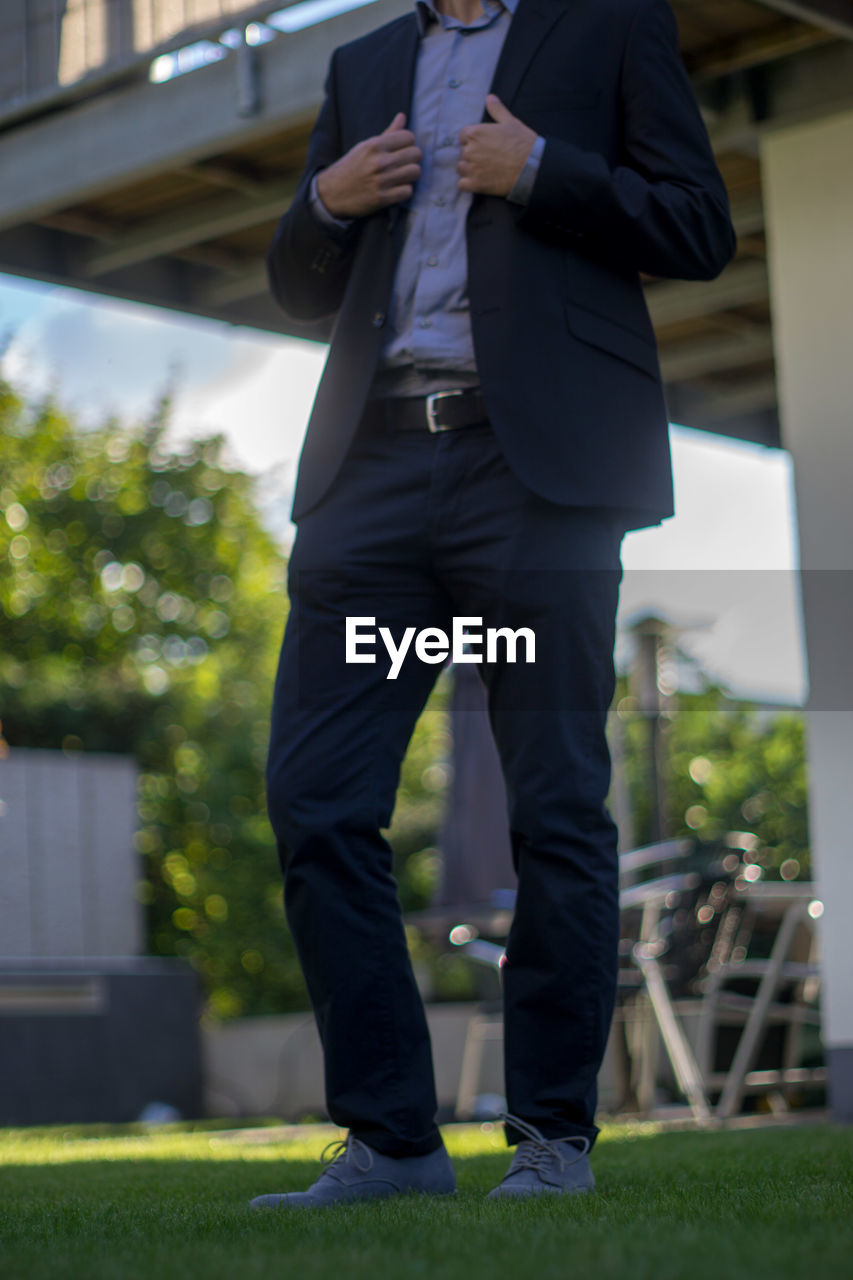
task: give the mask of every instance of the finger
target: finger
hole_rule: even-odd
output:
[[[383,198],[389,203],[396,203],[401,201],[410,199],[413,193],[413,185],[402,185],[394,188],[385,193]]]
[[[497,96],[493,94],[488,94],[486,98],[486,108],[492,119],[499,123],[503,123],[511,121],[515,118],[509,110],[503,104]]]
[[[399,111],[380,136],[384,136],[394,132],[405,128],[406,120],[406,114]]]
[[[383,177],[381,185],[387,190],[399,185],[410,185],[416,182],[421,176],[421,170],[419,165],[408,165],[399,169],[395,169],[387,172]]]
[[[396,150],[382,154],[378,158],[379,164],[384,168],[392,170],[403,165],[420,164],[422,157],[420,149],[416,147],[408,147],[400,150]]]
[[[415,135],[408,130],[400,130],[392,132],[386,132],[380,135],[377,141],[380,148],[384,151],[394,151],[415,145]]]

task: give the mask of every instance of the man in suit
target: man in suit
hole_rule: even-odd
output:
[[[587,1191],[595,1184],[587,1155],[595,1141],[596,1084],[615,999],[618,931],[617,834],[605,806],[611,768],[603,726],[614,688],[613,641],[624,531],[658,522],[673,512],[667,422],[655,342],[638,274],[710,280],[726,266],[736,247],[727,198],[681,59],[676,24],[667,0],[417,0],[415,11],[334,52],[300,187],[267,253],[271,289],[289,317],[331,326],[331,348],[303,448],[293,508],[298,530],[289,567],[290,613],[275,687],[267,798],[285,880],[285,902],[323,1043],[328,1114],[349,1133],[337,1157],[308,1192],[261,1196],[254,1205],[296,1208],[405,1192],[452,1192],[456,1182],[435,1122],[436,1100],[427,1023],[409,961],[385,828],[390,822],[402,756],[443,659],[437,632],[479,624],[535,634],[535,661],[513,660],[509,648],[479,664],[507,788],[517,901],[504,967],[507,1140],[516,1154],[494,1197]],[[371,620],[400,659],[394,680],[381,647],[346,648],[352,619]]]

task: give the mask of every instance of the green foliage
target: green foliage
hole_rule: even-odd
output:
[[[671,836],[695,836],[708,843],[724,842],[729,833],[742,833],[749,860],[760,865],[770,879],[809,879],[811,872],[808,827],[808,798],[803,716],[795,711],[769,709],[730,699],[719,687],[709,686],[700,693],[681,693],[667,700],[666,714],[661,721],[663,768],[667,806],[667,830]],[[617,707],[627,741],[629,780],[639,845],[650,839],[650,796],[647,727],[623,681]]]
[[[141,767],[138,846],[145,868],[137,892],[148,909],[150,950],[184,956],[202,973],[214,1012],[224,1015],[305,1004],[301,980],[282,918],[280,883],[264,807],[263,782],[269,695],[284,616],[283,557],[257,517],[252,478],[223,464],[223,441],[216,437],[176,453],[163,440],[168,407],[164,401],[153,421],[130,432],[111,422],[96,430],[80,432],[51,400],[30,408],[6,385],[0,393],[0,555],[6,565],[0,584],[5,636],[0,657],[0,706],[9,745],[131,753]]]
[[[225,465],[223,439],[215,437],[174,450],[165,442],[169,404],[165,397],[151,421],[129,431],[112,421],[95,430],[81,431],[53,400],[30,406],[7,384],[0,382],[0,612],[0,714],[9,746],[131,753],[140,765],[138,848],[144,868],[136,890],[147,911],[149,951],[184,957],[201,973],[211,1014],[220,1018],[308,1008],[307,994],[283,914],[280,874],[266,814],[263,778],[273,677],[286,614],[285,559],[258,514],[253,477]],[[442,782],[433,761],[446,747],[441,694],[426,710],[405,763],[393,837],[404,905],[412,909],[429,901]]]
[[[442,815],[444,797],[449,775],[452,747],[448,722],[449,677],[444,672],[424,710],[402,766],[395,813],[388,837],[395,854],[395,873],[398,879],[401,902],[405,911],[414,911],[428,905],[437,886],[440,869],[438,851],[435,846]]]

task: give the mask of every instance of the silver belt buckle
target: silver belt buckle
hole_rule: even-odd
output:
[[[426,412],[428,429],[432,433],[436,433],[448,430],[453,429],[450,425],[442,426],[436,422],[436,401],[445,398],[453,396],[460,396],[464,394],[463,390],[458,389],[432,393],[426,396]]]

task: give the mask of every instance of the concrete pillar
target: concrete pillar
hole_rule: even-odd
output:
[[[775,349],[783,440],[793,456],[797,502],[805,640],[809,658],[810,692],[807,714],[812,855],[818,895],[825,907],[820,921],[823,974],[823,1034],[830,1074],[830,1103],[835,1119],[853,1122],[853,784],[853,363],[853,111],[799,124],[766,128],[761,147]]]

